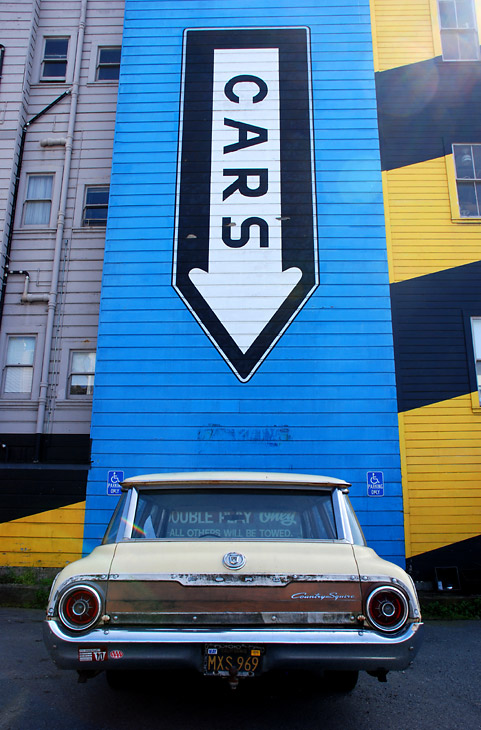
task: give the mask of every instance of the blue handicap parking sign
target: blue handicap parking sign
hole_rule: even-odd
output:
[[[107,488],[107,495],[112,496],[120,495],[121,491],[120,485],[124,478],[124,472],[118,470],[108,471]]]
[[[384,477],[383,472],[379,471],[367,471],[367,492],[368,496],[384,496]]]

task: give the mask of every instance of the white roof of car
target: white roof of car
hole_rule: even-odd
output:
[[[174,485],[238,485],[247,486],[254,485],[291,486],[295,487],[306,486],[346,488],[350,486],[348,482],[332,477],[318,475],[285,473],[261,472],[206,472],[165,473],[142,475],[126,478],[121,485],[125,488],[144,486],[148,487]]]

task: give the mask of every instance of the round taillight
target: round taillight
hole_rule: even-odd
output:
[[[367,601],[367,614],[370,621],[376,628],[388,632],[392,632],[398,630],[406,623],[409,612],[407,599],[402,591],[394,587],[379,587],[370,594]]]
[[[83,630],[92,626],[100,616],[102,605],[101,597],[95,589],[86,585],[77,585],[67,590],[62,596],[59,603],[58,614],[60,619],[65,626],[73,630]]]

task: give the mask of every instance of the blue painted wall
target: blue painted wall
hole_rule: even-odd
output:
[[[370,544],[383,556],[404,565],[402,498],[391,321],[369,9],[369,0],[292,0],[260,1],[247,8],[244,0],[127,0],[104,272],[92,429],[93,461],[88,487],[85,539],[86,551],[98,544],[116,499],[107,495],[107,473],[115,468],[129,475],[157,472],[222,469],[302,472],[333,475],[353,482],[352,499]],[[311,29],[316,178],[320,285],[250,381],[239,382],[171,286],[183,29],[274,26],[307,26]],[[384,472],[385,497],[367,497],[366,471]]]

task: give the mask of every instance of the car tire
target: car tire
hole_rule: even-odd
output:
[[[355,687],[358,680],[359,672],[354,670],[350,671],[348,670],[338,671],[333,670],[325,672],[325,686],[328,691],[338,693],[350,693]]]

